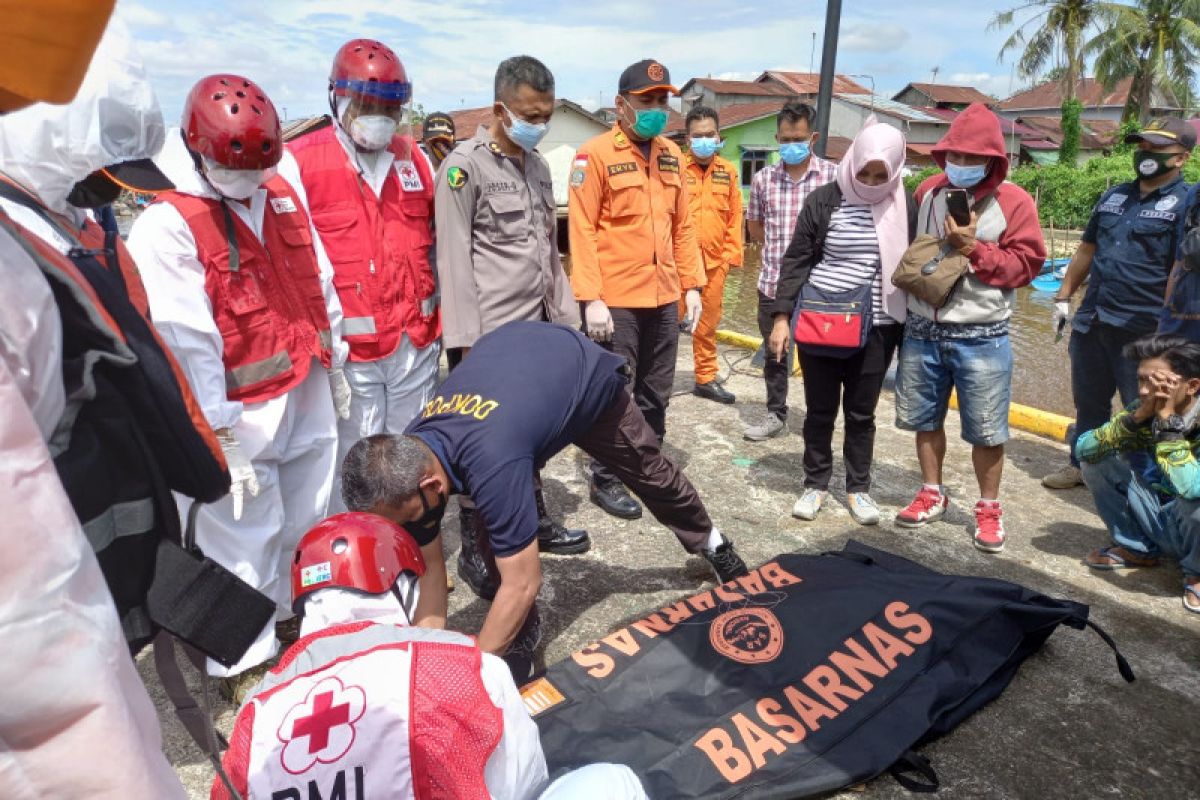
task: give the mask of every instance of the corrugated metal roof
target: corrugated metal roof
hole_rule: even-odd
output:
[[[901,103],[878,95],[844,94],[836,94],[839,99],[863,108],[873,109],[881,113],[913,122],[948,124],[946,120],[918,108]]]

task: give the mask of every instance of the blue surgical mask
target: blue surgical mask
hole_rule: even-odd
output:
[[[692,154],[697,157],[702,158],[708,158],[714,155],[720,148],[720,143],[718,137],[691,137],[689,141],[689,147]]]
[[[512,126],[504,126],[505,133],[511,141],[527,152],[533,151],[548,132],[549,128],[548,123],[531,123],[523,119],[510,110],[505,104],[501,103],[502,108],[507,112],[512,121]]]
[[[780,144],[779,151],[780,158],[783,163],[790,165],[800,164],[810,157],[810,146],[808,142],[796,142]]]
[[[656,109],[636,110],[635,115],[635,122],[632,127],[633,132],[643,140],[651,139],[659,135],[664,129],[668,120],[668,114],[665,109],[655,108]]]
[[[985,178],[987,173],[987,165],[969,166],[962,166],[947,162],[944,171],[950,183],[956,187],[964,189],[973,188]]]

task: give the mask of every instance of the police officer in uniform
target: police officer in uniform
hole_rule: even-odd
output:
[[[549,166],[536,148],[547,132],[555,101],[553,74],[539,61],[526,55],[503,60],[496,72],[493,117],[489,125],[481,125],[473,138],[460,143],[442,165],[434,194],[438,231],[437,264],[443,316],[443,335],[452,368],[483,334],[513,320],[548,321],[577,326],[580,316],[558,254],[554,195]],[[493,595],[498,576],[488,573],[487,542],[468,497],[460,498],[462,542],[458,570],[478,594]],[[591,543],[585,530],[570,530],[548,517],[539,482],[536,492],[539,551],[560,554],[584,553]]]
[[[1071,464],[1043,478],[1046,488],[1067,489],[1084,482],[1074,452],[1074,440],[1109,421],[1113,393],[1119,393],[1123,407],[1138,398],[1137,363],[1124,357],[1124,347],[1140,337],[1154,332],[1158,325],[1175,256],[1180,221],[1184,218],[1188,187],[1180,173],[1197,141],[1191,124],[1175,118],[1152,120],[1144,130],[1128,135],[1125,142],[1135,144],[1134,161],[1137,180],[1115,186],[1100,198],[1056,296],[1053,319],[1057,337],[1071,321],[1069,347],[1076,418]],[[1090,275],[1087,290],[1072,320],[1070,316],[1070,298]]]

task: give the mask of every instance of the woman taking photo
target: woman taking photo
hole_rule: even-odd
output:
[[[849,513],[864,526],[879,522],[879,509],[869,495],[875,431],[875,410],[887,370],[901,340],[906,312],[906,295],[891,284],[891,276],[915,234],[916,209],[903,187],[901,173],[905,158],[905,141],[901,132],[870,117],[838,166],[837,180],[812,192],[800,213],[793,238],[783,258],[769,346],[774,358],[783,358],[793,332],[792,317],[799,297],[804,309],[861,307],[863,318],[854,325],[868,327],[861,347],[825,347],[822,343],[801,340],[799,349],[806,403],[804,426],[804,492],[792,509],[795,517],[814,520],[827,497],[832,471],[832,440],[839,404],[843,408],[845,433],[843,449]],[[818,324],[809,339],[818,338],[831,326]],[[861,297],[861,302],[838,304],[826,301]],[[851,316],[839,314],[833,320],[850,322]]]

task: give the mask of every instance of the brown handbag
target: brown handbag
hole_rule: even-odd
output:
[[[921,233],[905,252],[891,279],[896,287],[916,297],[936,309],[944,307],[969,270],[969,259],[952,248],[942,237],[933,234]],[[975,204],[975,208],[981,210],[991,198],[990,195],[982,201]],[[932,217],[934,203],[931,197],[927,226]]]

